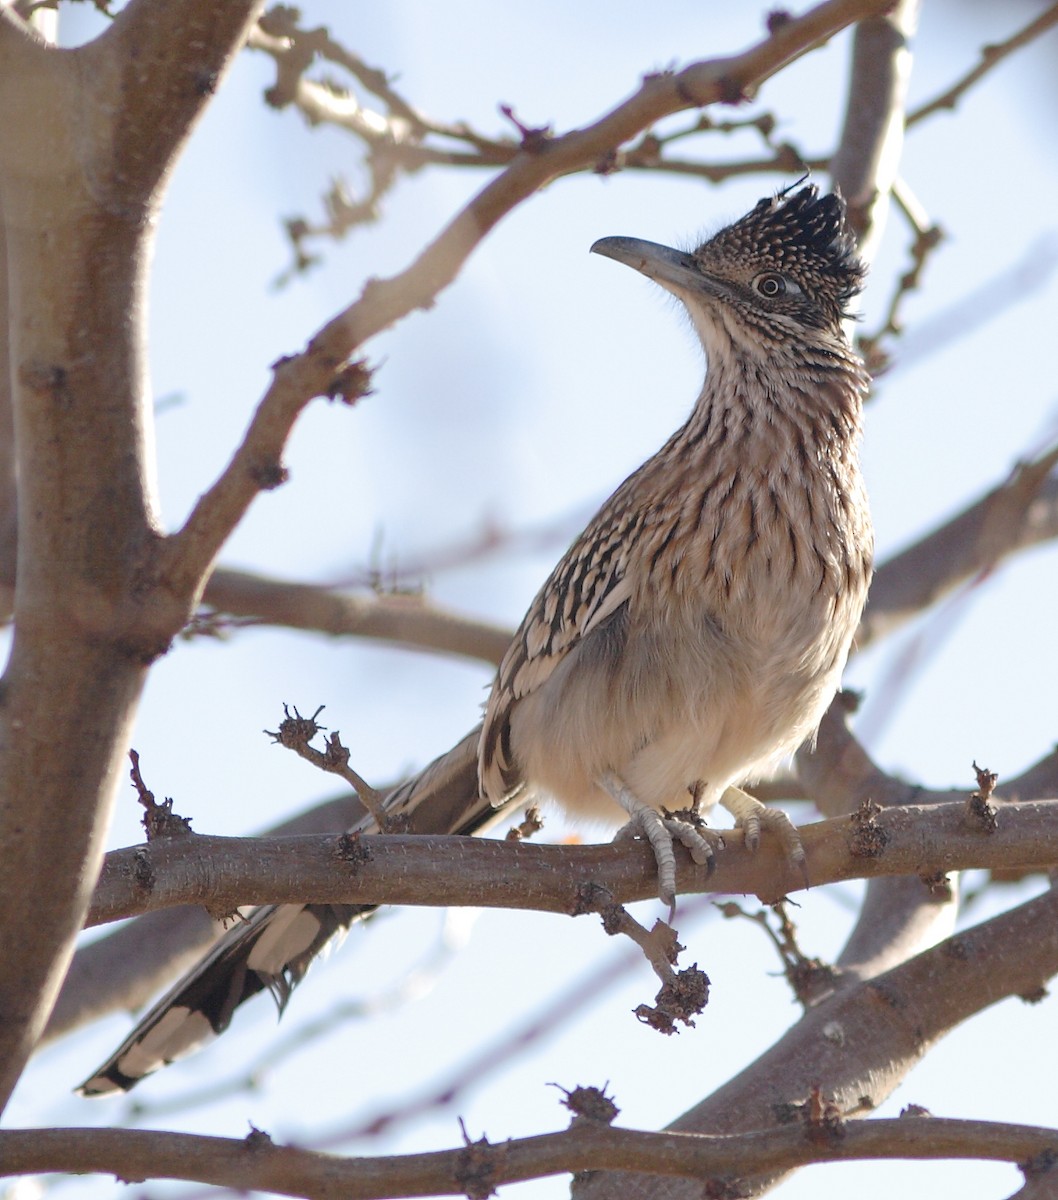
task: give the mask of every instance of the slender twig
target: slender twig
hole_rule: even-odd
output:
[[[326,587],[269,578],[251,573],[221,568],[212,573],[202,600],[216,612],[254,619],[258,622],[339,635],[379,639],[412,648],[459,655],[498,665],[510,642],[510,630],[440,608],[421,594],[387,591],[357,595]],[[406,577],[418,579],[435,570],[409,569]]]
[[[964,94],[1012,53],[1031,43],[1058,23],[1058,3],[1055,3],[1020,30],[1005,41],[982,48],[979,62],[959,80],[932,100],[922,105],[908,114],[905,125],[909,128],[936,112],[944,109],[952,110]]]
[[[880,345],[887,336],[899,336],[903,331],[900,313],[907,296],[919,288],[925,267],[944,238],[944,229],[929,220],[928,215],[917,200],[906,181],[897,176],[892,185],[892,196],[911,228],[914,235],[910,249],[911,263],[907,270],[898,277],[883,321],[874,333],[861,335],[857,340],[858,346],[872,375],[877,377],[884,372],[889,363],[889,356]]]
[[[295,706],[291,715],[290,706],[284,705],[284,718],[277,731],[265,731],[273,740],[325,772],[337,775],[348,783],[371,814],[378,828],[386,829],[387,819],[383,804],[384,794],[365,782],[351,766],[349,750],[343,745],[337,731],[330,732],[325,741],[325,749],[322,751],[311,745],[312,739],[326,728],[315,721],[324,706],[319,706],[311,717],[302,717]]]

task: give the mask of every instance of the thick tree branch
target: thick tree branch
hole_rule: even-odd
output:
[[[107,854],[88,918],[89,926],[179,904],[204,904],[214,911],[229,911],[241,905],[295,902],[495,907],[573,913],[589,908],[594,888],[621,904],[656,895],[656,865],[647,844],[634,847],[625,842],[588,846],[569,846],[430,835],[370,835],[352,841],[345,836],[254,839],[196,836],[157,840]],[[897,875],[935,876],[966,868],[1047,868],[1058,861],[1058,800],[1002,804],[996,831],[983,830],[965,803],[869,810],[800,827],[811,887],[850,879]],[[678,892],[754,893],[767,903],[805,886],[799,872],[787,862],[779,844],[769,839],[752,855],[732,837],[712,872],[679,853]]]
[[[484,1138],[453,1150],[395,1157],[346,1159],[273,1143],[268,1134],[255,1129],[243,1140],[161,1132],[102,1128],[0,1131],[0,1174],[6,1176],[58,1172],[113,1174],[119,1180],[173,1179],[322,1200],[376,1200],[429,1195],[487,1196],[505,1184],[562,1173],[633,1170],[693,1180],[699,1197],[703,1186],[735,1181],[754,1170],[784,1171],[814,1163],[871,1159],[967,1159],[1039,1164],[1037,1173],[1058,1150],[1058,1130],[976,1121],[900,1118],[848,1126],[839,1121],[794,1120],[787,1128],[725,1136],[702,1136],[617,1129],[579,1116],[567,1131],[491,1144]]]
[[[133,0],[99,39],[77,49],[58,51],[28,31],[7,7],[0,8],[0,197],[7,260],[9,373],[18,456],[18,547],[14,640],[2,683],[0,775],[0,893],[0,942],[20,970],[0,975],[0,1106],[6,1099],[43,1027],[69,960],[100,860],[113,789],[148,661],[167,646],[188,615],[187,599],[158,593],[150,567],[158,539],[152,494],[144,349],[146,270],[161,186],[176,153],[238,45],[257,6],[249,0],[219,6],[202,0]]]
[[[903,143],[905,104],[911,66],[909,40],[917,24],[919,0],[900,0],[886,11],[859,22],[853,42],[853,59],[845,121],[839,145],[831,161],[831,176],[848,201],[850,221],[857,232],[860,252],[867,262],[872,262],[885,225],[890,193],[898,171]]]

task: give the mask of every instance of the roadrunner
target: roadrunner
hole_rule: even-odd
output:
[[[839,197],[808,186],[761,201],[744,217],[688,253],[628,237],[604,237],[591,250],[645,274],[684,303],[703,346],[709,370],[688,422],[618,488],[563,557],[532,603],[499,669],[480,728],[386,799],[386,809],[422,832],[473,832],[504,804],[539,792],[575,814],[619,818],[654,847],[662,899],[675,899],[673,839],[683,842],[699,862],[711,859],[715,839],[696,818],[718,803],[730,810],[750,849],[757,845],[762,825],[776,831],[793,861],[804,864],[800,840],[788,819],[740,790],[812,736],[839,682],[865,600],[871,571],[872,531],[858,463],[862,402],[868,379],[844,332],[849,305],[864,281]],[[86,1096],[120,1091],[227,1027],[236,1006],[267,987],[282,1007],[317,952],[364,908],[284,905],[261,908],[233,930],[144,1018],[122,1046],[80,1089]]]

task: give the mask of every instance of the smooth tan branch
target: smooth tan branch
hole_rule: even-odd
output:
[[[345,837],[228,838],[197,835],[113,851],[107,856],[87,922],[91,926],[178,904],[209,904],[212,908],[276,902],[465,905],[571,913],[584,910],[584,889],[604,889],[617,904],[650,898],[656,893],[656,874],[649,847],[618,844],[563,846],[419,834],[360,837],[356,855],[351,854]],[[800,827],[812,887],[849,879],[899,875],[930,877],[966,868],[1044,869],[1058,862],[1058,801],[1001,803],[995,832],[982,830],[965,803],[869,810]],[[754,893],[769,902],[805,886],[770,837],[751,855],[731,837],[712,874],[681,852],[677,855],[679,892]]]
[[[273,1143],[267,1133],[254,1129],[242,1140],[185,1134],[104,1128],[0,1131],[0,1173],[6,1176],[44,1172],[107,1173],[122,1179],[172,1178],[246,1190],[262,1190],[290,1196],[371,1200],[428,1194],[485,1195],[491,1191],[467,1192],[471,1179],[487,1180],[490,1188],[552,1174],[607,1169],[707,1180],[736,1177],[752,1171],[778,1171],[820,1162],[884,1159],[932,1160],[954,1158],[1011,1162],[1020,1165],[1028,1177],[1041,1175],[1058,1149],[1058,1130],[978,1121],[907,1117],[858,1123],[803,1121],[782,1128],[725,1136],[658,1133],[619,1129],[578,1117],[567,1131],[491,1144],[484,1138],[447,1151],[401,1156],[343,1158]]]

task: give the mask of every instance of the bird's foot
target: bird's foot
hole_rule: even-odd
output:
[[[769,807],[737,787],[728,787],[718,801],[735,819],[736,828],[741,829],[746,847],[752,853],[759,847],[762,828],[768,828],[778,837],[787,860],[802,876],[805,886],[809,886],[805,851],[798,830],[782,810]]]
[[[618,777],[610,775],[600,780],[600,785],[628,812],[630,820],[616,835],[615,841],[637,836],[645,837],[653,849],[657,865],[659,898],[670,907],[670,921],[675,912],[675,862],[672,843],[678,841],[687,848],[695,862],[701,864],[712,864],[716,850],[724,846],[724,837],[694,820],[686,819],[680,814],[665,815],[636,797]]]

